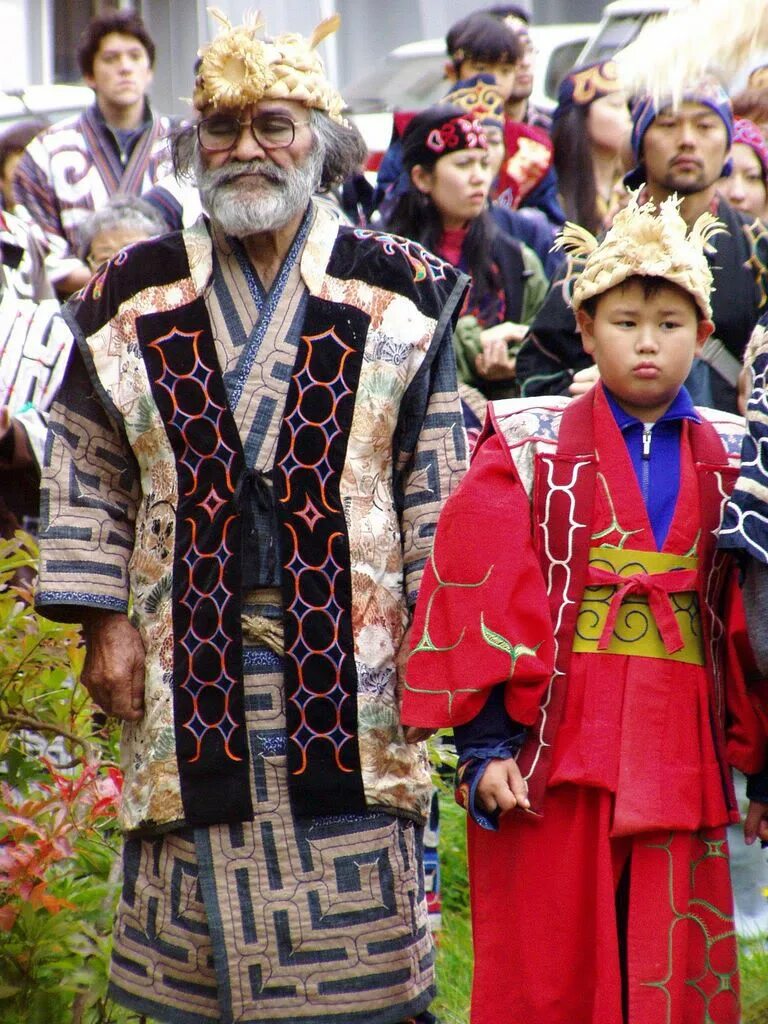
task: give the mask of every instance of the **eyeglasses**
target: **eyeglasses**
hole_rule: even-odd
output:
[[[286,115],[274,113],[259,113],[249,121],[241,121],[233,115],[217,114],[200,121],[197,126],[197,135],[200,146],[208,152],[228,152],[236,146],[243,128],[249,127],[254,140],[263,148],[268,150],[288,148],[294,141],[296,127],[309,124],[309,121],[296,122]]]

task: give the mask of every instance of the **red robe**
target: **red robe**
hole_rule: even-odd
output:
[[[435,539],[434,567],[425,576],[416,613],[403,709],[407,724],[441,725],[466,721],[480,710],[488,687],[506,679],[505,706],[512,717],[530,725],[533,696],[542,703],[519,762],[528,779],[536,816],[507,815],[496,834],[468,825],[475,957],[472,1024],[622,1024],[622,969],[626,974],[630,1021],[645,1024],[735,1024],[738,1019],[736,956],[724,825],[736,816],[726,761],[750,772],[760,769],[765,735],[735,659],[724,673],[724,656],[744,646],[724,643],[723,603],[739,605],[726,559],[714,549],[722,502],[736,476],[718,435],[708,423],[683,425],[677,509],[661,552],[657,548],[626,446],[600,387],[568,408],[555,450],[552,421],[539,420],[551,439],[514,441],[513,421],[497,413],[459,490],[447,505]],[[500,613],[493,632],[529,649],[538,646],[535,656],[523,652],[508,675],[493,675],[487,635],[474,629],[479,607]],[[522,444],[537,446],[530,501],[510,453]],[[461,592],[446,583],[483,579],[484,586]],[[495,592],[490,586],[500,566],[513,573]],[[541,677],[554,648],[554,670],[549,681]],[[470,546],[466,519],[471,509],[475,523]],[[481,532],[487,508],[495,518]]]

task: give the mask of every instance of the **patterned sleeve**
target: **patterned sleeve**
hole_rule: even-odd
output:
[[[457,387],[456,366],[452,340],[453,326],[449,321],[435,336],[433,358],[425,362],[406,394],[394,447],[394,489],[399,512],[403,539],[405,587],[408,605],[414,607],[425,563],[430,551],[439,513],[445,501],[458,485],[467,467],[467,444]]]
[[[35,604],[45,616],[62,621],[80,621],[80,610],[86,607],[125,612],[128,608],[128,564],[133,550],[135,521],[139,495],[138,469],[128,443],[104,410],[96,394],[77,346],[73,347],[63,382],[51,411],[42,472],[40,512],[41,520],[39,577]]]
[[[59,203],[52,184],[49,167],[49,154],[40,137],[30,143],[17,166],[14,179],[14,197],[23,209],[23,215],[39,226],[44,236],[46,249],[45,270],[49,280],[54,283],[67,277],[73,270],[81,267],[83,263],[71,251],[61,219]]]
[[[746,421],[747,429],[742,446],[740,474],[726,507],[718,541],[720,547],[750,556],[768,565],[768,437],[768,314],[764,314],[754,330],[745,354],[745,361],[752,374],[752,390],[747,406]]]

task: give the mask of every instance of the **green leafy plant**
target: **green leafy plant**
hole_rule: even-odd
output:
[[[119,1011],[106,997],[110,937],[118,886],[118,837],[114,822],[122,777],[115,763],[116,736],[94,712],[88,695],[76,683],[84,657],[78,627],[51,622],[33,611],[29,587],[22,581],[37,560],[33,539],[20,533],[11,540],[0,542],[0,879],[0,1019],[6,1024],[105,1024],[136,1018]]]

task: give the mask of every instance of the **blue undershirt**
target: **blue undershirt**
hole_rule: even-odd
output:
[[[680,441],[682,421],[686,419],[698,423],[700,418],[686,389],[682,387],[666,412],[654,424],[646,424],[623,410],[608,389],[604,387],[606,398],[624,438],[636,475],[658,549],[662,548],[674,515],[679,489],[680,467]]]
[[[605,386],[606,399],[626,443],[658,549],[662,548],[674,516],[680,485],[680,443],[682,423],[686,419],[697,423],[701,420],[686,389],[682,387],[666,412],[652,424],[645,424],[624,410]],[[499,813],[487,814],[476,804],[476,790],[486,766],[492,759],[514,757],[525,739],[526,728],[509,717],[504,706],[504,682],[492,689],[486,704],[476,717],[466,724],[454,728],[454,737],[461,764],[472,761],[463,777],[469,788],[467,810],[476,823],[487,829],[497,829]]]

